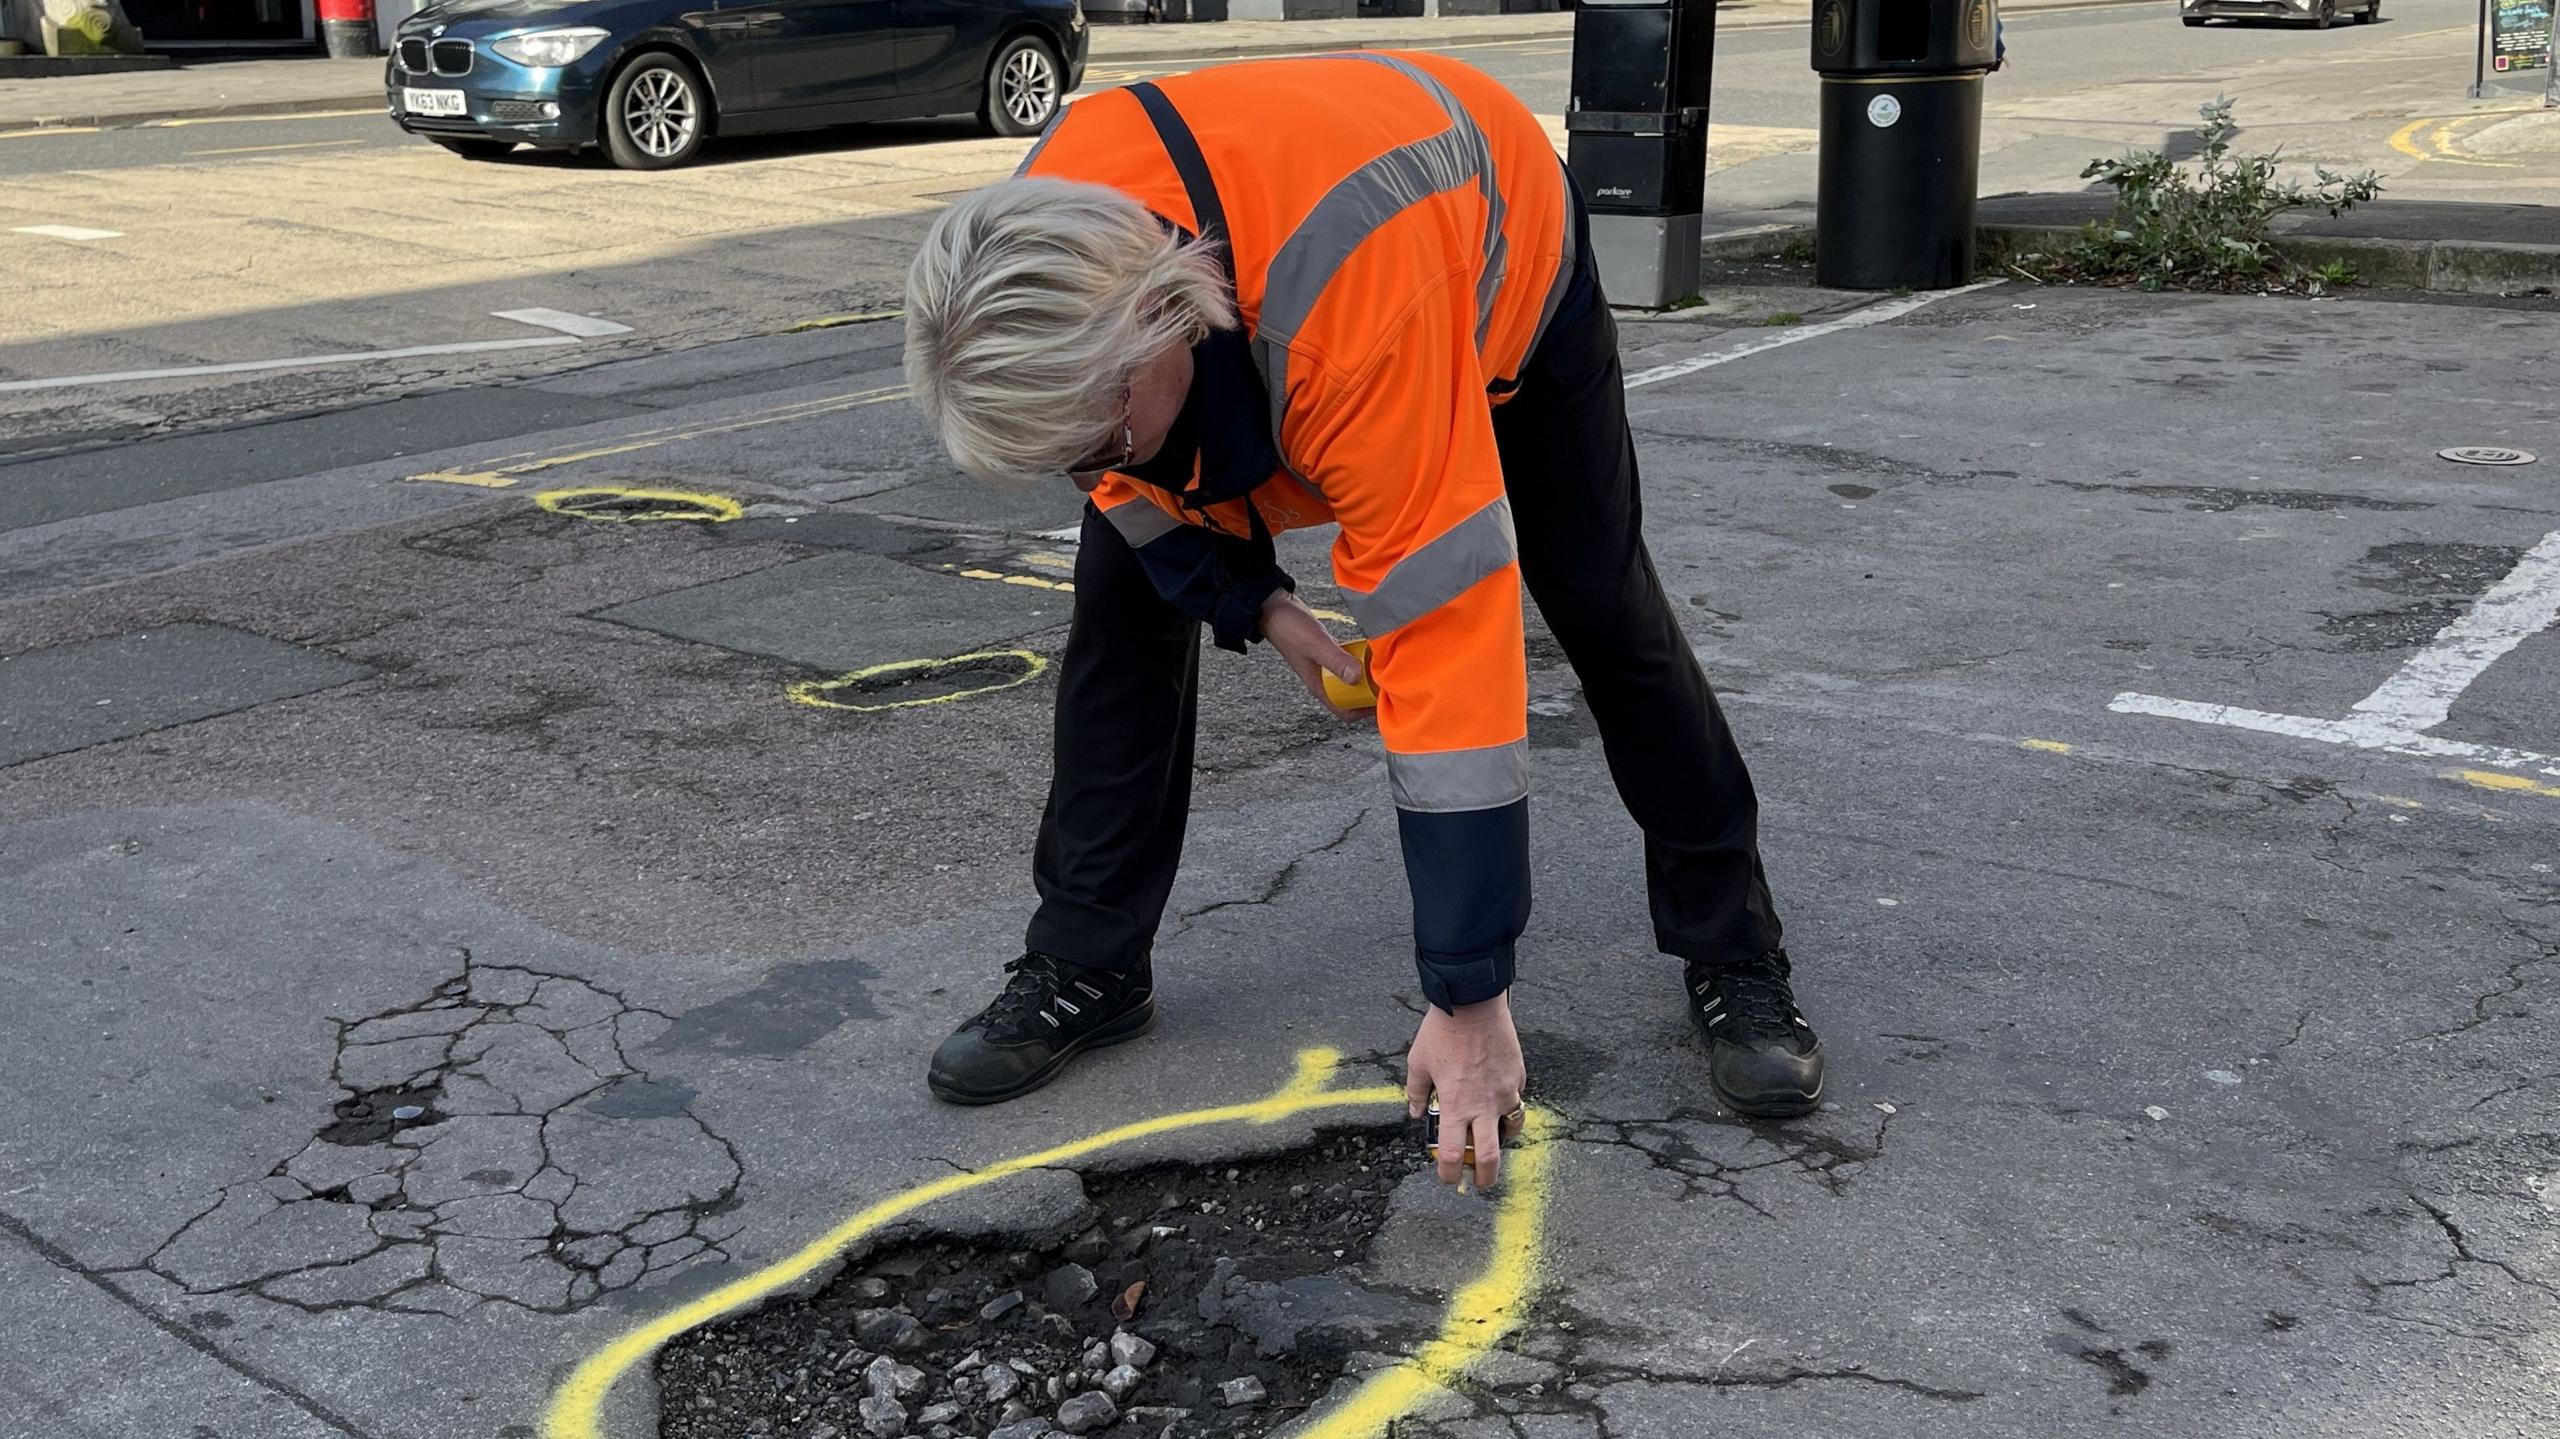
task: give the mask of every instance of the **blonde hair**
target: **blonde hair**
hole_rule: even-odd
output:
[[[1006,180],[966,196],[935,220],[908,272],[904,369],[916,400],[960,469],[984,479],[1019,480],[1059,472],[1115,444],[1122,413],[1122,390],[1133,370],[1237,321],[1216,248],[1181,236],[1132,199],[1108,187],[1040,178]]]

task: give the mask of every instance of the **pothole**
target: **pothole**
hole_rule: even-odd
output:
[[[794,703],[819,708],[867,713],[948,702],[1017,686],[1045,672],[1047,661],[1025,649],[977,652],[943,659],[901,661],[868,668],[830,679],[794,682],[785,691]]]
[[[664,1439],[825,1439],[897,1434],[953,1439],[1003,1430],[1179,1434],[1189,1439],[1246,1439],[1278,1428],[1319,1402],[1361,1355],[1401,1356],[1432,1331],[1440,1315],[1436,1301],[1358,1281],[1396,1186],[1423,1165],[1421,1146],[1402,1129],[1328,1132],[1305,1150],[1230,1166],[1161,1166],[1085,1179],[1089,1211],[1065,1239],[1035,1248],[934,1240],[874,1254],[816,1293],[696,1330],[671,1343],[656,1359]]]
[[[718,494],[670,489],[597,486],[543,491],[533,497],[534,503],[545,511],[582,519],[611,522],[681,521],[722,523],[738,520],[746,511],[738,500]]]
[[[335,1121],[317,1131],[316,1139],[346,1148],[386,1143],[394,1134],[439,1123],[444,1118],[434,1107],[442,1095],[441,1085],[427,1084],[373,1089],[352,1094],[334,1105]]]

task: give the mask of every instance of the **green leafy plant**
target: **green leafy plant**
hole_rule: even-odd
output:
[[[1764,317],[1759,323],[1764,327],[1776,328],[1796,325],[1801,322],[1802,316],[1796,312],[1780,311]]]
[[[2352,287],[2360,283],[2359,273],[2351,262],[2337,258],[2332,258],[2309,270],[2304,279],[2305,287],[2314,295],[2325,294],[2334,290]]]
[[[2377,197],[2382,187],[2374,172],[2346,176],[2320,167],[2312,184],[2277,179],[2278,154],[2235,155],[2233,102],[2225,96],[2201,107],[2196,135],[2203,148],[2192,165],[2172,160],[2164,150],[2091,161],[2082,177],[2103,180],[2118,192],[2112,217],[2086,227],[2078,243],[2059,256],[2043,257],[2049,277],[2133,283],[2144,289],[2281,289],[2312,280],[2268,241],[2268,230],[2275,217],[2291,210],[2317,207],[2334,216]]]

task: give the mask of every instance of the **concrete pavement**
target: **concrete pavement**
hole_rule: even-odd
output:
[[[1008,172],[1021,145],[983,139],[953,120],[727,145],[700,168],[642,177],[540,156],[478,166],[409,140],[369,113],[335,118],[235,120],[93,133],[36,132],[0,144],[0,254],[10,257],[21,298],[0,320],[0,413],[19,452],[197,427],[255,423],[321,404],[390,399],[471,381],[542,373],[894,306],[907,248],[943,198]],[[2487,116],[2468,128],[2428,120],[2462,90],[2462,0],[2415,0],[2382,24],[2322,32],[2218,27],[2189,32],[2149,7],[2079,8],[2013,15],[2011,70],[1993,78],[1983,189],[2077,192],[2086,159],[2123,145],[2173,143],[2200,102],[2225,89],[2240,96],[2244,144],[2275,147],[2323,136],[2325,158],[2379,167],[2391,199],[2479,198],[2478,176],[2496,176],[2507,200],[2551,199],[2560,156],[2535,115]],[[1813,88],[1800,24],[1730,32],[1720,44],[1709,205],[1737,229],[1801,218],[1814,190]],[[1500,77],[1543,114],[1560,117],[1566,102],[1568,44],[1554,35],[1450,46]],[[610,320],[630,333],[577,340],[498,316],[543,308]],[[75,384],[78,378],[371,353],[318,371],[215,371]],[[519,423],[512,408],[484,407],[408,438],[411,449]],[[1094,70],[1096,86],[1160,72],[1175,62],[1127,62]]]

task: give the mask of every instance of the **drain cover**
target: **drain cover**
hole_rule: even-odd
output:
[[[743,516],[745,507],[730,497],[715,494],[668,489],[609,487],[583,487],[542,492],[533,497],[537,506],[549,512],[585,519],[615,522],[663,521],[728,522]]]
[[[2530,452],[2510,448],[2491,446],[2461,446],[2437,451],[2441,458],[2458,463],[2492,466],[2513,466],[2533,463],[2537,457]]]

